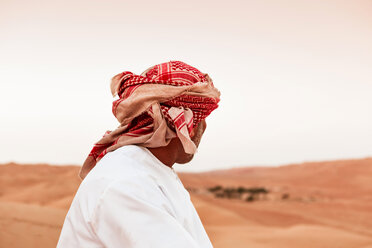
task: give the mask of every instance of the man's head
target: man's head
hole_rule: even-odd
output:
[[[111,85],[112,95],[116,95],[120,98],[114,101],[112,111],[120,124],[119,128],[112,132],[107,132],[101,140],[97,142],[83,166],[91,168],[106,154],[122,146],[134,144],[149,148],[153,153],[166,149],[167,153],[161,152],[162,156],[173,156],[172,161],[179,163],[186,163],[190,161],[196,151],[206,127],[205,119],[218,105],[220,93],[214,86],[212,81],[208,75],[199,71],[199,70],[180,61],[173,61],[152,66],[139,76],[126,71],[113,77]]]
[[[193,154],[196,152],[196,147],[191,140],[191,131],[215,109],[218,107],[219,96],[219,92],[214,86],[212,81],[208,75],[201,72],[197,69],[180,61],[173,61],[152,66],[139,75],[135,75],[130,72],[124,72],[115,76],[112,81],[111,88],[113,95],[117,94],[121,98],[114,102],[113,111],[120,123],[129,125],[128,134],[151,124],[156,124],[157,122],[154,112],[160,111],[170,130],[173,131],[180,140],[186,153]],[[144,145],[153,148],[163,146],[169,142],[153,142],[154,144]],[[128,122],[128,116],[131,114],[136,115],[135,118]],[[158,107],[153,105],[154,101]],[[138,112],[133,114],[133,110]]]

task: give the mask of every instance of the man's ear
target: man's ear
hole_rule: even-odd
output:
[[[205,129],[207,124],[206,124],[205,120],[204,120],[200,122],[195,126],[194,126],[190,133],[190,138],[193,138],[201,128],[203,128],[204,125],[204,128],[203,133],[204,131]]]
[[[196,130],[197,126],[194,126],[191,131],[190,134],[190,138],[193,138],[195,135],[196,134]]]

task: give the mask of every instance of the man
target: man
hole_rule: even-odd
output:
[[[218,105],[220,93],[214,86],[208,75],[180,61],[172,61],[151,67],[139,76],[129,72],[124,72],[117,75],[112,79],[111,88],[112,94],[120,97],[113,103],[113,113],[121,125],[116,130],[106,133],[101,140],[97,142],[86,160],[80,172],[80,176],[83,180],[77,192],[66,217],[57,247],[62,248],[92,247],[157,248],[180,248],[213,247],[186,190],[172,167],[176,163],[188,163],[193,157],[206,127],[205,119]]]

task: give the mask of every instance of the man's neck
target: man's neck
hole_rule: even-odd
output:
[[[178,151],[176,141],[175,139],[172,139],[170,143],[167,146],[154,148],[147,148],[156,158],[164,164],[169,167],[172,167],[175,163],[177,159],[178,155]]]

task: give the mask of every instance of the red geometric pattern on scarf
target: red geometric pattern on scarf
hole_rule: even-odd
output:
[[[132,94],[136,88],[143,84],[160,84],[178,86],[192,85],[198,82],[207,82],[207,77],[197,69],[180,61],[171,61],[171,62],[160,64],[153,67],[143,76],[134,74],[130,72],[123,72],[122,80],[118,91],[119,99],[113,103],[113,112],[115,115],[116,106],[123,100]],[[212,98],[188,95],[181,95],[169,101],[160,104],[162,112],[170,127],[174,130],[174,124],[168,113],[169,107],[177,107],[181,106],[185,108],[190,108],[193,113],[193,124],[190,128],[197,125],[201,121],[207,117],[212,111],[218,107],[218,100]],[[132,130],[143,127],[145,122],[146,123],[150,122],[151,117],[142,115],[135,118],[136,125],[133,126],[129,129]]]
[[[160,64],[153,67],[143,76],[134,74],[127,71],[122,73],[122,80],[118,92],[119,99],[114,101],[112,107],[112,111],[115,115],[117,106],[134,92],[140,85],[147,84],[160,84],[178,86],[192,85],[198,82],[207,82],[208,80],[205,75],[195,68],[180,61],[171,61],[171,62]],[[193,113],[193,119],[187,125],[189,131],[201,121],[207,117],[212,111],[218,107],[218,99],[206,97],[187,95],[182,95],[160,104],[161,111],[169,127],[175,131],[175,126],[182,127],[178,126],[185,122],[183,112],[174,122],[167,111],[172,107],[182,107],[191,109]],[[149,127],[153,122],[153,119],[149,113],[145,112],[132,120],[122,135],[133,136],[138,136],[153,132]],[[99,159],[107,154],[107,148],[117,143],[119,138],[114,142],[103,145],[96,143],[89,155],[94,157],[95,160]],[[105,135],[109,134],[108,131]]]

